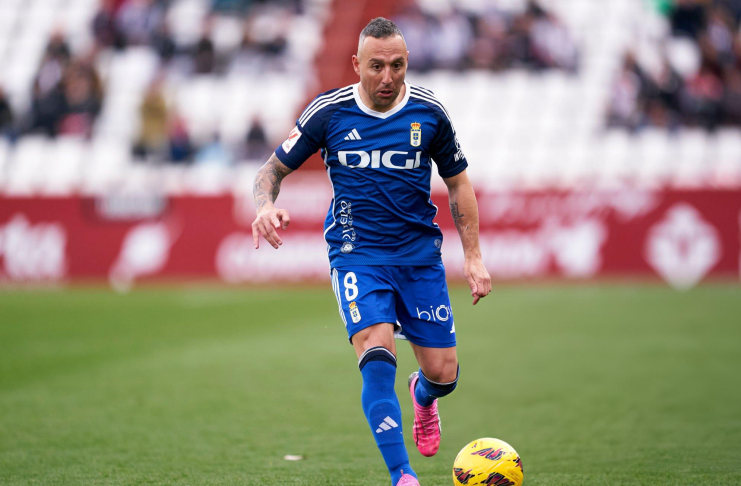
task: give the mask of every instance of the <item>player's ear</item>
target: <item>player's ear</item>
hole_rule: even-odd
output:
[[[357,55],[353,55],[352,58],[352,62],[354,70],[359,77],[360,75],[359,59]]]

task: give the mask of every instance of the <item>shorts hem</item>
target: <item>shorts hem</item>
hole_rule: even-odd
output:
[[[375,318],[363,323],[362,325],[363,326],[353,330],[353,334],[348,336],[348,340],[352,345],[352,337],[359,332],[372,326],[381,323],[391,323],[394,327],[395,332],[399,327],[396,317],[381,317],[379,318]]]
[[[343,268],[360,266],[377,267],[389,266],[408,267],[431,267],[443,263],[442,259],[414,261],[410,263],[408,259],[400,259],[366,260],[360,261],[330,262],[330,268]]]
[[[427,341],[422,341],[415,339],[411,339],[408,335],[404,334],[402,337],[411,343],[421,347],[430,348],[435,348],[439,349],[455,347],[457,346],[457,341],[450,343],[434,343]]]

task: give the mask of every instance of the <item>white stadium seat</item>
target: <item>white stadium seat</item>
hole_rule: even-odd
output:
[[[11,149],[9,141],[6,138],[0,137],[0,194],[4,189],[7,178],[7,163],[10,155]]]
[[[43,162],[43,178],[41,186],[41,193],[48,195],[69,195],[79,190],[81,185],[83,164],[89,148],[87,143],[83,139],[75,137],[62,137],[50,143],[49,157]]]
[[[44,177],[43,167],[45,161],[49,156],[48,146],[49,142],[45,137],[35,136],[22,137],[17,144],[10,158],[7,174],[8,178],[5,193],[12,195],[32,195],[37,194],[41,187]]]

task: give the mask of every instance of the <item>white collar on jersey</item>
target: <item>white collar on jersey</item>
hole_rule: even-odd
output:
[[[365,113],[372,116],[383,119],[387,118],[400,111],[408,102],[410,95],[410,87],[407,81],[405,79],[405,93],[404,97],[400,103],[392,109],[386,112],[378,112],[367,107],[363,102],[359,94],[359,83],[353,85],[353,93],[356,103],[361,110]]]

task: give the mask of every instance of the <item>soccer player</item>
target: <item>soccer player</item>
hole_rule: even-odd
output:
[[[376,17],[361,31],[357,55],[352,56],[353,67],[360,78],[360,83],[320,94],[303,112],[288,137],[256,175],[254,189],[257,216],[252,225],[255,248],[259,248],[260,234],[276,249],[283,244],[277,229],[287,230],[290,220],[288,211],[274,207],[282,179],[295,170],[316,151],[321,150],[334,195],[325,222],[324,234],[327,244],[332,283],[342,321],[358,357],[363,381],[361,403],[372,433],[395,486],[419,485],[403,442],[400,405],[394,390],[396,371],[395,335],[409,341],[421,369],[410,376],[408,384],[415,412],[413,435],[418,450],[427,457],[436,454],[440,441],[440,420],[436,400],[453,392],[458,382],[455,327],[441,257],[442,233],[433,220],[438,211],[430,200],[430,180],[434,163],[448,188],[450,208],[465,254],[464,273],[470,286],[474,305],[491,291],[491,279],[483,264],[479,247],[478,211],[474,191],[466,173],[467,164],[448,113],[431,91],[405,82],[409,54],[402,34],[392,21]]]

